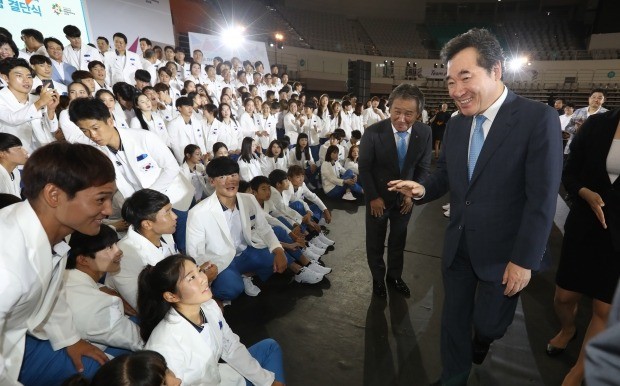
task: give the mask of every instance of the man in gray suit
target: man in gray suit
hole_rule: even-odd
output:
[[[442,322],[441,351],[443,368],[442,379],[443,384],[465,384],[473,363],[482,364],[493,341],[502,337],[513,320],[519,294],[529,283],[531,272],[539,270],[545,253],[554,217],[562,167],[562,143],[560,126],[556,111],[547,105],[520,97],[506,88],[502,81],[503,51],[497,39],[486,30],[473,29],[449,41],[442,50],[442,60],[447,63],[447,81],[449,93],[462,113],[449,120],[444,137],[444,143],[436,172],[421,184],[411,181],[391,181],[390,189],[409,195],[423,202],[431,201],[444,195],[449,189],[451,217],[445,234],[442,270],[445,294]],[[472,340],[472,323],[475,334]]]
[[[424,179],[429,172],[431,153],[431,131],[429,126],[417,121],[424,106],[424,95],[415,85],[402,84],[393,90],[389,98],[390,118],[376,123],[367,128],[360,143],[359,176],[364,189],[366,204],[366,245],[367,257],[373,280],[373,293],[380,298],[385,298],[387,294],[385,281],[404,296],[410,296],[410,290],[402,278],[404,250],[408,225],[413,205],[412,198],[388,191],[387,182],[394,179]],[[387,252],[387,268],[383,257],[388,222],[390,227]]]

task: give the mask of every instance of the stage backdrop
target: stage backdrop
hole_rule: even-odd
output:
[[[162,42],[173,46],[175,42],[170,8],[170,0],[89,0],[86,4],[92,30],[91,40],[95,40],[99,36],[107,37],[113,47],[112,37],[115,32],[122,32],[128,37],[128,49],[135,52],[140,52],[138,41],[142,36],[148,38],[154,42]]]
[[[269,72],[270,67],[265,42],[246,40],[239,48],[232,49],[224,44],[220,36],[189,32],[190,57],[194,49],[200,49],[203,53],[205,63],[211,64],[213,57],[220,56],[225,60],[229,60],[233,57],[237,57],[243,61],[247,59],[253,63],[259,60],[264,64],[265,72]]]
[[[9,30],[13,35],[13,39],[20,50],[25,46],[20,40],[21,34],[21,30],[27,28],[33,28],[38,30],[46,37],[52,36],[57,38],[65,44],[69,44],[62,30],[65,25],[70,24],[77,26],[82,31],[82,35],[85,41],[89,41],[88,29],[82,1],[78,0],[0,0],[0,25]]]

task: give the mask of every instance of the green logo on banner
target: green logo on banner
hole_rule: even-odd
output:
[[[608,78],[614,78],[616,74],[614,71],[609,71],[607,75]]]

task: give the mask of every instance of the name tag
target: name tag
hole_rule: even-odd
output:
[[[137,157],[137,161],[141,161],[147,158],[148,156],[148,154],[142,154],[138,156]]]

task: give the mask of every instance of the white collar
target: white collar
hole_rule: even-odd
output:
[[[500,108],[504,102],[507,96],[508,90],[506,86],[504,85],[503,91],[499,98],[482,113],[477,115],[483,115],[491,125],[493,122]]]

